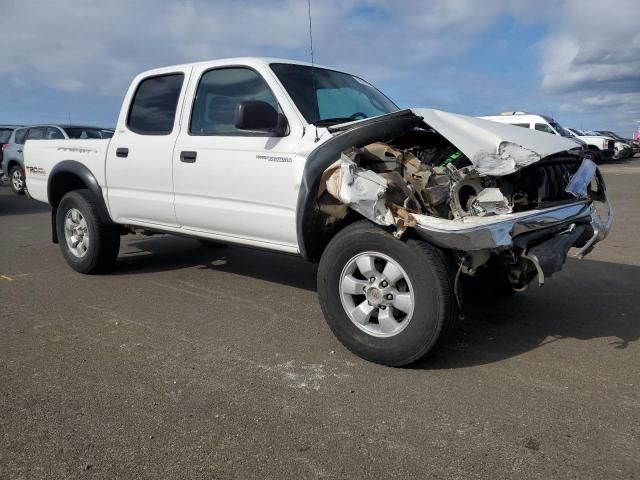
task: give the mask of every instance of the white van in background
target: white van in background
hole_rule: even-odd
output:
[[[507,123],[513,125],[536,130],[572,139],[584,148],[590,150],[593,154],[593,158],[596,163],[613,158],[615,151],[614,144],[616,143],[611,139],[600,138],[597,142],[593,139],[580,138],[561,125],[551,117],[522,111],[511,111],[509,112],[503,112],[499,115],[478,117],[485,119],[501,123]]]

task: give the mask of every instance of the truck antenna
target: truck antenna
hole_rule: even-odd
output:
[[[312,25],[311,4],[311,0],[307,0],[308,6],[309,32],[310,48],[311,66],[312,88],[312,93],[311,100],[314,107],[315,119],[314,123],[315,129],[315,137],[314,141],[316,144],[319,140],[317,123],[319,120],[319,107],[316,98],[316,91],[315,72],[314,67],[315,67],[313,46]]]

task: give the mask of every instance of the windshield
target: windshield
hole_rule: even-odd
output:
[[[565,128],[555,121],[551,120],[549,123],[556,131],[560,136],[571,138],[574,136]]]
[[[72,127],[70,128],[64,128],[65,132],[66,132],[70,139],[99,139],[104,138],[101,131],[99,129],[91,128]]]
[[[373,86],[355,76],[331,70],[303,65],[287,64],[270,64],[272,69],[289,94],[306,121],[321,126],[327,126],[381,115],[397,111],[398,107]]]
[[[0,129],[0,143],[8,143],[10,137],[13,130],[11,129]]]

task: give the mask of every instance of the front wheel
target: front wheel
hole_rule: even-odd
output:
[[[443,253],[427,243],[413,239],[401,241],[366,220],[348,226],[334,237],[322,255],[318,272],[318,291],[322,310],[329,326],[337,337],[349,350],[367,360],[390,366],[403,366],[419,360],[435,346],[443,330],[452,323],[454,310],[449,272]]]
[[[11,168],[9,176],[11,184],[13,190],[15,194],[21,195],[25,193],[25,177],[23,169],[19,165],[15,165]]]
[[[103,271],[113,266],[117,257],[120,245],[120,234],[114,226],[103,223],[100,219],[94,198],[89,191],[84,189],[69,192],[62,199],[57,209],[56,218],[56,223],[60,247],[63,255],[68,264],[77,272],[88,274]]]

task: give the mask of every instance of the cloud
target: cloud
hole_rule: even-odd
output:
[[[506,104],[524,104],[569,112],[581,115],[596,111],[603,120],[622,123],[628,115],[640,114],[637,97],[630,94],[640,91],[640,30],[636,27],[638,16],[637,0],[621,0],[604,5],[598,0],[538,0],[487,0],[481,3],[471,0],[312,0],[315,61],[349,71],[394,90],[404,104],[427,101],[462,112],[497,110]],[[39,101],[64,98],[62,109],[108,112],[111,120],[131,78],[142,70],[159,66],[225,57],[262,55],[309,60],[307,0],[115,0],[96,2],[22,0],[2,6],[2,33],[5,44],[0,51],[0,99],[4,105],[31,102],[36,118]],[[548,37],[539,45],[540,72],[520,72],[503,63],[492,72],[478,70],[481,61],[469,66],[460,61],[471,51],[483,52],[483,35],[502,21],[505,32],[495,32],[506,50],[521,26],[538,23],[548,25]],[[540,75],[540,89],[531,88]],[[499,56],[499,50],[492,50],[490,55]],[[524,85],[523,78],[534,78]]]
[[[589,115],[607,118],[619,128],[629,130],[640,115],[640,29],[638,23],[640,9],[636,0],[621,0],[605,3],[598,0],[569,0],[559,10],[550,35],[540,45],[541,56],[542,92],[556,96],[561,103],[561,111],[581,113],[586,122]]]
[[[174,63],[242,55],[275,55],[308,59],[307,5],[305,0],[249,1],[231,1],[183,0],[160,2],[150,0],[95,2],[22,0],[3,6],[3,37],[9,39],[9,48],[0,49],[0,74],[67,91],[91,91],[103,94],[121,93],[132,76],[143,69]],[[489,26],[498,14],[509,11],[515,14],[530,10],[525,0],[487,1],[481,7],[473,0],[396,1],[392,4],[381,0],[363,2],[354,0],[316,1],[312,4],[317,60],[359,73],[375,81],[407,75],[413,66],[429,64],[433,60],[457,55],[469,48],[478,34]]]

